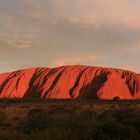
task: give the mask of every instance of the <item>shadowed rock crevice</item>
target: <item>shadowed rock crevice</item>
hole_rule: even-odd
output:
[[[48,92],[52,90],[56,85],[64,71],[68,68],[67,67],[63,67],[61,71],[58,73],[50,87],[46,92],[43,97],[44,98],[47,96]]]
[[[0,94],[1,94],[5,87],[9,82],[9,81],[19,75],[20,75],[21,70],[14,72],[9,75],[3,82],[0,86]]]
[[[43,83],[42,81],[41,86],[42,88],[46,83],[50,76],[51,77],[56,71],[57,73],[58,68],[53,68],[55,69],[51,69],[47,74],[46,73],[43,79]]]
[[[22,75],[17,79],[16,84],[16,91],[18,89],[20,85],[19,84],[20,81],[23,75]]]
[[[85,87],[81,88],[79,95],[79,98],[97,98],[97,94],[100,89],[107,80],[107,78],[110,73],[111,72],[105,72],[101,73],[101,74],[94,77],[90,84],[89,84]],[[94,74],[97,74],[97,70],[96,73]],[[86,95],[81,95],[84,94]]]
[[[75,82],[74,86],[70,89],[69,93],[72,99],[73,97],[74,99],[74,91],[75,89],[79,84],[81,78],[84,73],[88,68],[86,68],[80,72]]]
[[[31,79],[29,83],[29,87],[24,95],[24,98],[32,97],[36,98],[40,98],[41,96],[41,92],[38,91],[38,87],[33,85],[35,84],[34,83],[37,77],[39,76],[37,72],[38,69],[36,69],[34,74],[33,74]]]
[[[137,75],[134,73],[127,71],[123,71],[122,75],[122,79],[125,79],[125,81],[132,96],[134,96],[134,95],[138,90],[138,83],[137,85],[138,82]]]

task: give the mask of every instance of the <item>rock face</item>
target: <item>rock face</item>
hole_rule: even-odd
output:
[[[66,66],[55,68],[37,68],[27,69],[9,73],[1,74],[0,77],[0,98],[37,98],[60,99],[83,98],[92,98],[107,99],[111,100],[117,97],[121,99],[140,99],[140,75],[133,72],[128,71],[119,69],[106,68],[98,67],[84,66],[78,65],[76,66]]]

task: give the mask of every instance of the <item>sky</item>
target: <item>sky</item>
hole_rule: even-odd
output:
[[[21,69],[33,67],[55,67],[65,65],[86,65],[121,68],[131,70],[140,73],[140,4],[140,0],[0,0],[0,73]]]

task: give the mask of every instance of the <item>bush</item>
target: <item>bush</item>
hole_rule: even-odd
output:
[[[30,110],[27,117],[27,121],[25,122],[24,129],[25,132],[29,132],[37,130],[45,130],[43,129],[47,128],[47,121],[48,123],[47,118],[47,114],[45,110],[43,109],[34,109]]]
[[[4,121],[6,116],[5,115],[1,110],[0,113],[0,125],[2,125]]]
[[[116,112],[116,116],[119,121],[120,122],[125,125],[129,125],[133,126],[136,130],[140,132],[140,126],[139,128],[140,124],[140,110],[136,108],[127,107],[122,109],[121,109],[117,111]]]
[[[123,140],[127,138],[129,140],[135,140],[140,139],[139,132],[140,134],[140,127],[139,129],[140,123],[140,110],[134,108],[128,107],[122,107],[124,108],[106,111],[98,116],[97,116],[96,120],[98,123],[96,130],[94,133],[94,139],[99,140],[115,140],[113,139],[119,140]]]
[[[116,96],[112,99],[115,101],[119,101],[120,99],[120,97],[118,96]]]

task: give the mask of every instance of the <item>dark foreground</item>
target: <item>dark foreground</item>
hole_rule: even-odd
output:
[[[61,140],[136,140],[140,139],[140,101],[109,101],[87,100],[43,100],[25,99],[19,100],[15,99],[11,100],[4,99],[0,101],[0,140]]]

